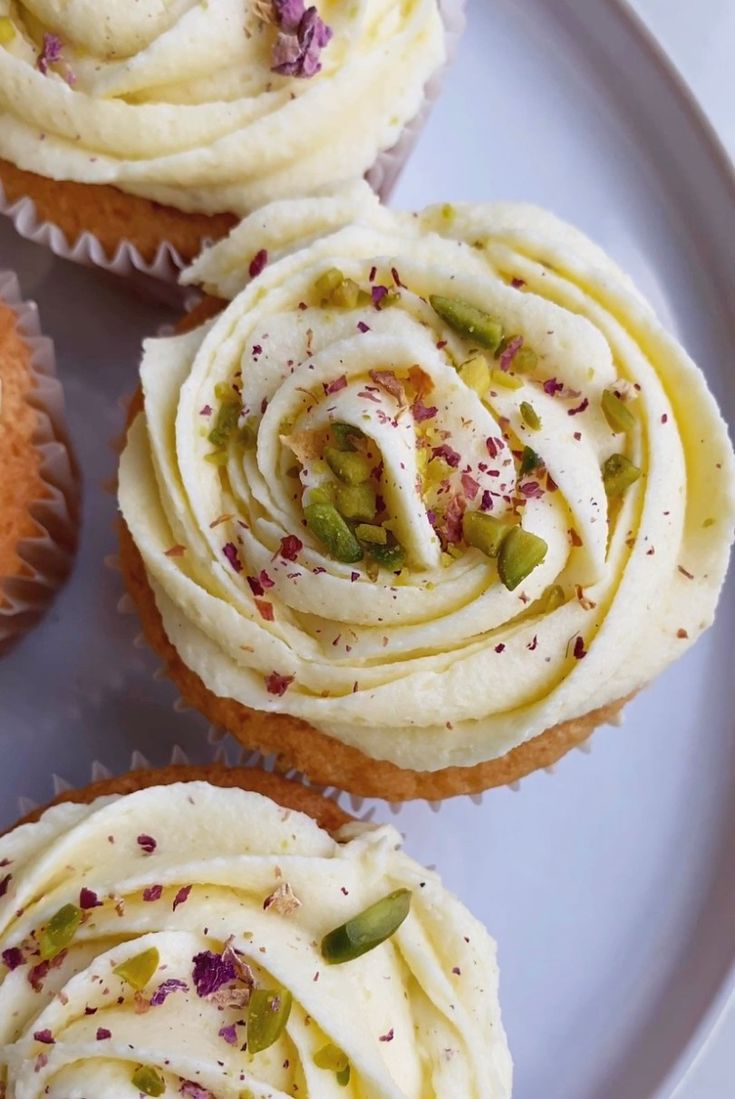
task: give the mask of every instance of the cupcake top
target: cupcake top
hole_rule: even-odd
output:
[[[460,1094],[472,1099],[506,1099],[510,1094],[511,1067],[499,1013],[494,945],[485,930],[436,878],[402,853],[395,829],[355,827],[338,842],[301,813],[286,810],[258,794],[193,782],[101,798],[88,805],[60,805],[0,839],[0,1080],[9,1099],[69,1095],[183,1095],[198,1099],[307,1095],[412,1099]]]
[[[364,174],[381,152],[392,147],[423,104],[425,84],[445,61],[444,31],[438,0],[356,0],[351,4],[327,0],[308,8],[302,0],[188,0],[93,4],[85,0],[43,0],[39,3],[0,1],[0,156],[22,168],[53,179],[111,185],[187,212],[243,214],[263,202],[298,191],[301,195]]]
[[[434,207],[416,216],[387,211],[361,186],[337,197],[275,203],[247,219],[227,240],[204,254],[186,278],[233,302],[219,318],[189,335],[147,342],[142,369],[144,411],[133,424],[119,474],[122,512],[144,561],[169,640],[211,691],[251,707],[294,715],[370,756],[421,772],[491,760],[550,727],[630,695],[687,648],[712,620],[733,534],[735,466],[727,432],[699,371],[618,268],[581,234],[539,209],[509,204]]]

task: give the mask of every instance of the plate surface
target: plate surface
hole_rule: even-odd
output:
[[[668,1099],[729,982],[735,947],[735,714],[735,585],[730,578],[716,626],[696,648],[629,707],[624,728],[597,732],[589,755],[577,752],[562,762],[554,775],[537,774],[520,787],[486,795],[481,806],[458,799],[435,813],[425,803],[407,807],[396,819],[416,857],[438,866],[447,882],[488,925],[500,942],[505,1018],[516,1062],[515,1099]],[[702,366],[729,419],[735,422],[735,375],[731,368],[735,312],[735,189],[724,159],[662,59],[623,8],[606,0],[470,0],[470,28],[460,58],[395,198],[408,207],[446,199],[524,198],[548,206],[594,236],[631,274]],[[18,271],[26,295],[38,299],[45,330],[56,338],[77,449],[87,475],[84,536],[76,573],[47,622],[0,665],[0,827],[16,818],[18,794],[46,801],[54,771],[76,785],[88,781],[93,758],[122,771],[136,747],[161,764],[177,742],[195,757],[211,753],[199,715],[174,712],[175,691],[152,678],[156,665],[145,648],[135,648],[136,619],[119,615],[120,579],[103,561],[115,551],[112,443],[123,425],[118,396],[133,391],[139,341],[171,315],[119,292],[105,277],[67,265],[13,236],[5,222],[0,225],[0,265]],[[389,807],[378,806],[376,815],[391,820]]]

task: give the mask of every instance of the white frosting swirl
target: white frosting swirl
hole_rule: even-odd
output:
[[[296,192],[304,194],[363,175],[382,151],[391,148],[422,105],[426,83],[445,61],[444,32],[437,0],[387,0],[320,0],[318,10],[334,34],[321,56],[323,71],[309,80],[280,76],[271,70],[276,29],[252,13],[269,5],[236,0],[141,0],[130,2],[78,0],[0,0],[0,18],[12,20],[15,36],[0,47],[0,157],[48,178],[114,186],[185,211],[244,213],[267,200]],[[40,72],[44,33],[61,38],[61,60]]]
[[[390,826],[369,830],[339,844],[310,820],[257,794],[195,782],[143,790],[124,797],[103,797],[89,805],[61,805],[0,839],[0,881],[9,875],[0,904],[0,952],[13,968],[0,970],[0,1086],[9,1099],[69,1099],[70,1095],[112,1099],[137,1093],[130,1080],[141,1064],[163,1074],[166,1096],[276,1099],[369,1096],[373,1099],[425,1099],[458,1094],[473,1099],[506,1099],[510,1094],[511,1066],[499,1013],[494,945],[484,929],[437,879],[401,852],[399,835]],[[260,987],[290,989],[294,1003],[285,1031],[273,1046],[252,1057],[242,1051],[247,1039],[247,1006],[223,1006],[194,979],[194,958],[207,951],[219,955],[228,941],[251,968]],[[318,946],[324,934],[399,887],[412,890],[411,913],[393,937],[360,959],[335,966],[325,964]],[[63,905],[79,905],[83,896],[85,917],[66,951],[46,973],[37,973],[37,933]],[[138,993],[113,970],[152,947],[158,951],[159,967]],[[350,1084],[340,1087],[333,1072],[315,1065],[315,1054],[333,1044],[350,1060]],[[295,912],[264,908],[264,900],[286,881],[301,904]]]
[[[293,714],[373,757],[421,771],[494,759],[546,729],[629,695],[685,650],[711,621],[726,568],[735,512],[732,451],[725,428],[699,371],[614,264],[579,233],[538,209],[507,204],[436,208],[416,217],[384,210],[362,184],[346,196],[274,204],[248,218],[227,241],[205,253],[186,277],[233,301],[220,318],[190,335],[146,343],[142,374],[146,410],[131,428],[120,471],[120,507],[145,564],[167,634],[185,663],[217,694],[253,708]],[[300,480],[292,476],[294,438],[310,440],[336,420],[359,426],[382,465],[380,491],[408,563],[398,578],[383,569],[372,581],[363,564],[339,564],[304,527],[302,505],[325,475],[324,463],[302,453]],[[499,317],[507,336],[520,335],[537,356],[535,368],[517,377],[518,389],[492,383],[482,400],[457,369],[472,347],[437,316],[426,300],[431,293],[463,299]],[[499,584],[496,564],[477,550],[460,547],[443,556],[435,517],[457,497],[468,510],[492,506],[492,515],[517,521],[548,544],[545,559],[514,592]],[[257,447],[230,442],[224,466],[211,465],[208,410],[219,405],[216,386],[236,387],[247,418],[257,425]],[[316,279],[335,266],[364,288],[386,283],[399,299],[388,308],[323,306],[313,290]],[[391,371],[411,392],[411,369],[417,365],[432,387],[422,400],[437,410],[431,419],[417,423],[413,398],[385,391],[370,371]],[[609,506],[600,468],[621,451],[643,472],[618,505]],[[635,425],[625,436],[612,430],[601,410],[602,393],[611,387],[624,394]],[[437,449],[449,446],[450,470],[433,495],[425,488]],[[519,472],[519,451],[528,444],[544,464],[531,474]],[[271,260],[260,276],[248,282],[248,260],[265,247]],[[547,611],[538,602],[550,584],[563,587],[563,604]],[[278,550],[285,536],[297,536],[304,548],[290,561]],[[538,413],[542,427],[532,432],[522,418],[524,401]]]

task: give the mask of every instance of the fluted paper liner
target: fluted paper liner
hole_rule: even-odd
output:
[[[7,198],[0,181],[0,213],[10,218],[17,232],[26,239],[49,248],[56,256],[82,265],[101,268],[115,275],[134,280],[140,289],[154,297],[161,297],[155,288],[155,283],[176,283],[181,270],[187,265],[172,244],[165,242],[161,244],[152,260],[146,260],[131,241],[121,240],[113,255],[109,255],[97,237],[88,230],[71,242],[57,225],[39,218],[34,202],[28,196],[11,203]],[[405,128],[399,140],[392,148],[381,153],[366,174],[367,180],[383,201],[387,201],[418,139],[440,89],[447,66],[455,56],[460,37],[465,25],[465,0],[439,0],[439,7],[445,27],[447,54],[445,66],[431,77],[425,88],[424,102],[416,116]]]
[[[47,493],[30,507],[30,512],[38,527],[36,535],[20,542],[16,548],[17,554],[26,567],[22,575],[9,578],[0,577],[0,654],[30,628],[45,612],[58,589],[70,572],[77,543],[79,516],[79,477],[64,422],[64,403],[61,385],[56,376],[53,346],[41,333],[36,305],[22,300],[17,279],[10,273],[0,271],[0,302],[11,308],[17,318],[19,331],[30,351],[30,367],[33,385],[27,399],[38,415],[34,443],[41,458],[39,474]]]

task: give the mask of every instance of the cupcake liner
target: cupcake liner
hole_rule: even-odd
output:
[[[9,218],[20,236],[48,248],[58,257],[86,266],[97,267],[133,282],[144,295],[173,304],[180,301],[177,292],[161,295],[160,284],[176,284],[181,270],[187,265],[173,245],[167,242],[161,243],[152,261],[146,260],[131,241],[121,240],[113,256],[109,256],[96,236],[87,230],[73,241],[69,240],[60,227],[39,217],[34,201],[27,196],[12,202],[7,198],[0,180],[0,213]],[[427,119],[439,91],[448,65],[454,57],[465,23],[465,0],[438,0],[446,35],[447,57],[445,65],[431,77],[425,88],[424,102],[416,117],[407,124],[399,140],[392,148],[381,153],[366,174],[367,180],[383,201],[387,201]]]
[[[388,801],[357,795],[335,785],[325,786],[311,780],[307,775],[295,768],[284,769],[275,753],[266,753],[245,746],[227,730],[208,722],[204,739],[209,746],[210,760],[232,767],[246,766],[279,774],[292,781],[313,789],[365,822],[372,820],[379,808],[386,809],[395,817],[408,806],[425,803],[433,813],[439,813],[446,800],[415,799],[411,801]],[[138,627],[138,614],[134,601],[128,592],[123,592],[117,604],[118,613],[132,623],[130,645],[137,650],[147,650],[150,656],[151,676],[154,681],[168,683],[174,696],[170,704],[173,712],[180,715],[197,711],[187,703],[150,646],[143,632]],[[593,751],[593,741],[602,725],[591,733],[588,739],[569,750],[588,755]],[[490,791],[461,795],[477,806],[483,806]],[[110,554],[104,559],[107,567],[120,574],[118,555]],[[517,794],[532,775],[528,775],[523,780],[510,783],[507,788]],[[620,713],[615,720],[606,722],[607,725],[620,726],[624,721],[624,713]],[[550,775],[555,774],[558,764],[539,769]],[[207,722],[206,716],[201,714],[202,722]]]
[[[19,329],[31,352],[30,367],[35,382],[27,400],[39,415],[33,442],[41,455],[40,473],[47,495],[33,504],[30,511],[39,528],[37,534],[20,542],[17,547],[18,556],[27,567],[27,575],[0,580],[4,602],[0,607],[0,654],[6,649],[42,616],[56,592],[71,570],[78,538],[80,495],[79,475],[64,422],[64,403],[62,387],[56,376],[54,351],[50,340],[41,335],[36,305],[22,300],[17,279],[10,273],[0,272],[0,301],[11,308],[18,319]]]

